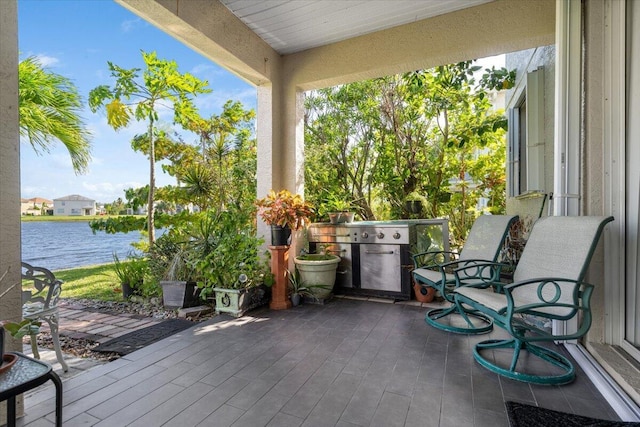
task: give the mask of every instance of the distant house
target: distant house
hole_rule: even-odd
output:
[[[35,216],[47,214],[47,210],[52,208],[53,204],[53,201],[39,197],[29,198],[30,199],[21,198],[21,215],[31,215]]]
[[[58,198],[53,200],[54,216],[81,216],[96,215],[96,201],[92,199],[78,195],[69,195],[64,197]]]

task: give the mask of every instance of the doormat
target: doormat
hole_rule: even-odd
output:
[[[196,323],[182,319],[169,319],[149,327],[137,330],[121,336],[100,344],[91,350],[98,352],[113,352],[122,355],[126,355],[183,330],[196,325]]]
[[[557,426],[568,427],[630,427],[632,426],[639,427],[640,423],[636,422],[611,421],[591,418],[579,415],[571,414],[515,402],[506,402],[506,407],[509,420],[511,427],[553,427]]]

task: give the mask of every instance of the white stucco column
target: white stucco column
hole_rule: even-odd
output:
[[[286,85],[280,84],[280,79],[276,78],[273,83],[257,87],[257,138],[258,142],[257,189],[257,197],[262,198],[272,189],[276,191],[286,189],[294,193],[304,194],[304,94],[290,82]],[[258,233],[264,235],[268,245],[270,237],[269,227],[259,220]],[[280,74],[272,72],[277,78]]]
[[[0,295],[12,285],[19,284],[0,298],[0,320],[17,321],[21,319],[21,296],[20,275],[21,271],[20,192],[18,93],[18,45],[17,22],[17,0],[2,0],[0,4],[0,277],[5,276],[0,282]],[[22,349],[21,343],[6,337],[5,350],[17,351]],[[0,404],[0,424],[6,423],[6,403]],[[22,396],[17,399],[17,413],[22,415]]]
[[[0,284],[0,295],[12,285],[19,284],[0,299],[0,320],[10,320],[15,321],[21,319],[21,295],[20,276],[21,271],[20,196],[18,91],[18,49],[17,26],[17,0],[2,0],[0,4],[0,277],[5,275]],[[8,349],[21,350],[21,346],[12,341]]]

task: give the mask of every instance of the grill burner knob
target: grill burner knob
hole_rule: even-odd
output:
[[[385,237],[384,233],[380,232],[377,234],[377,238],[379,239],[383,239]]]
[[[399,240],[401,236],[400,233],[396,232],[393,234],[393,238],[397,240],[398,238]]]
[[[369,237],[369,234],[366,232],[362,232],[361,237],[365,239]]]

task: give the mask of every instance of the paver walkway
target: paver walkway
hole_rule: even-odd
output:
[[[136,330],[148,327],[162,322],[165,319],[158,319],[137,314],[96,311],[78,304],[66,301],[59,304],[59,315],[60,319],[59,324],[60,335],[66,336],[76,339],[86,339],[97,342],[102,343]]]

